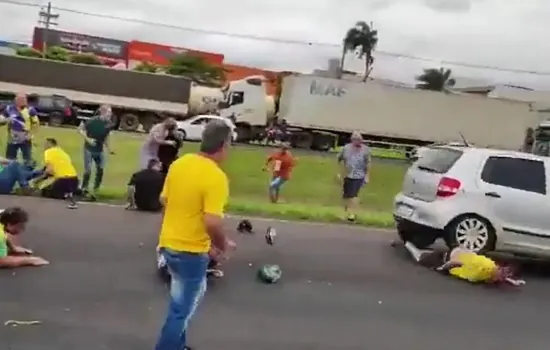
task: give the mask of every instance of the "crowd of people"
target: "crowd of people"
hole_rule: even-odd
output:
[[[178,152],[182,145],[182,140],[176,129],[176,121],[168,118],[153,127],[147,136],[140,153],[140,168],[128,181],[128,208],[154,212],[164,210],[157,251],[166,265],[171,277],[169,310],[155,350],[187,349],[186,329],[206,289],[206,275],[213,262],[218,265],[235,247],[235,243],[226,237],[223,228],[224,211],[229,197],[229,186],[227,176],[220,166],[227,156],[227,151],[231,144],[231,130],[225,122],[213,121],[205,126],[199,152],[186,154],[178,158]],[[111,129],[111,108],[106,105],[100,107],[98,115],[78,127],[83,140],[84,170],[81,181],[71,159],[54,138],[46,138],[43,167],[38,168],[33,160],[33,138],[39,126],[37,114],[27,103],[25,95],[18,95],[13,105],[7,107],[0,119],[8,128],[8,145],[5,158],[0,159],[0,193],[10,194],[17,185],[24,194],[39,189],[42,196],[68,200],[68,208],[77,208],[75,195],[94,200],[103,180],[107,152],[114,153],[108,142]],[[348,220],[354,221],[359,191],[368,180],[370,152],[358,133],[354,133],[350,142],[337,157],[342,169],[338,174],[342,182]],[[0,267],[37,266],[48,264],[44,259],[34,256],[32,252],[18,244],[18,236],[23,232],[29,217],[22,208],[8,208],[0,214]],[[286,142],[282,142],[278,150],[266,158],[265,169],[273,173],[268,186],[269,200],[278,203],[283,185],[289,181],[296,162]],[[95,175],[91,191],[89,185],[95,166]],[[23,162],[16,161],[20,150],[23,157]]]

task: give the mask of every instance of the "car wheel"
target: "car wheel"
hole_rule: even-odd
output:
[[[416,230],[408,230],[402,227],[401,228],[398,223],[397,232],[400,239],[404,242],[409,242],[416,246],[416,247],[420,249],[424,249],[428,248],[435,243],[437,237],[436,235],[418,231]]]
[[[491,224],[485,219],[476,215],[465,215],[453,220],[448,226],[445,231],[445,240],[447,245],[451,248],[459,246],[477,253],[481,253],[494,250],[496,239],[495,231]]]
[[[61,113],[57,112],[54,112],[49,115],[48,124],[49,126],[56,127],[62,126],[63,123],[65,118],[64,117]]]
[[[182,129],[178,129],[179,134],[180,132],[181,140],[185,140],[183,141],[187,140],[187,136],[185,131]]]

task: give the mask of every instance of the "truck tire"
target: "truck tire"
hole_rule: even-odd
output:
[[[130,132],[134,132],[138,130],[139,128],[140,122],[138,116],[135,115],[130,113],[126,113],[121,116],[120,123],[120,130]]]
[[[237,125],[236,128],[237,138],[236,142],[242,143],[246,143],[250,141],[252,135],[250,126],[244,125]]]
[[[59,127],[63,125],[65,119],[63,115],[59,112],[53,112],[49,114],[48,119],[48,125],[54,127]]]
[[[141,116],[140,120],[143,130],[145,133],[149,133],[149,132],[154,125],[162,121],[162,117],[161,119],[158,115],[152,114],[146,114],[142,116]]]

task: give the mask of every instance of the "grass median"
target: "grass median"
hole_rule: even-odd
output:
[[[223,166],[230,180],[231,196],[228,211],[235,214],[264,216],[296,220],[309,220],[327,222],[340,222],[344,214],[341,208],[340,185],[336,179],[337,167],[334,157],[326,154],[296,153],[297,165],[291,179],[282,190],[283,203],[275,204],[269,203],[267,197],[267,186],[270,175],[262,170],[266,157],[271,150],[259,147],[236,146],[232,148],[229,158]],[[391,212],[393,196],[399,191],[405,169],[404,165],[397,163],[380,162],[374,161],[371,172],[370,183],[361,193],[361,210],[358,216],[358,224],[380,227],[391,227],[393,223]],[[116,153],[108,157],[106,165],[104,182],[98,198],[103,201],[122,203],[125,199],[126,185],[132,173],[137,170],[139,153],[143,139],[142,135],[116,132],[111,138],[111,144]],[[38,162],[42,162],[42,144],[45,137],[54,137],[71,156],[78,170],[82,171],[83,141],[75,129],[42,127],[36,138],[36,153],[35,157]],[[196,151],[199,145],[195,143],[185,143],[182,153]]]

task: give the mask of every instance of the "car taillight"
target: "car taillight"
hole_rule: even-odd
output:
[[[65,108],[64,113],[66,117],[68,117],[72,116],[72,111],[70,107],[66,107],[68,108]]]
[[[445,177],[443,177],[439,182],[436,195],[439,197],[446,198],[454,196],[459,190],[461,186],[461,185],[460,181],[453,178]]]

